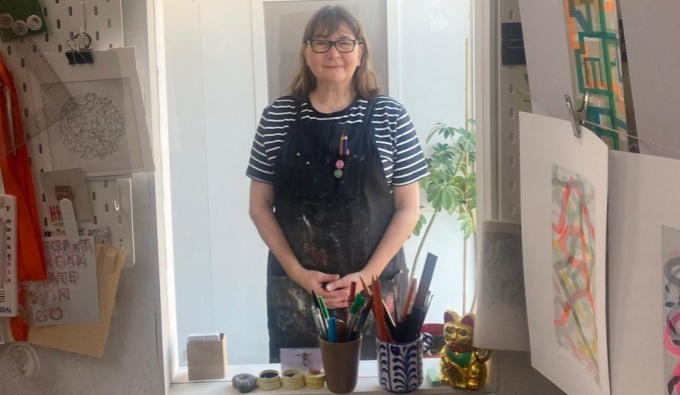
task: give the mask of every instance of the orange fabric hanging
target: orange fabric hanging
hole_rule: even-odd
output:
[[[10,90],[12,119],[7,116],[7,99],[5,93],[0,91],[0,131],[2,135],[0,139],[0,167],[5,193],[16,197],[17,207],[17,270],[19,282],[47,280],[47,276],[44,253],[33,181],[31,172],[27,145],[23,128],[22,116],[18,99],[12,76],[0,57],[0,81],[3,87]],[[28,324],[24,317],[18,316],[11,319],[12,337],[18,341],[26,341],[28,337]],[[26,299],[25,290],[20,286],[19,297],[20,306],[26,311]],[[11,153],[14,141],[14,149]]]

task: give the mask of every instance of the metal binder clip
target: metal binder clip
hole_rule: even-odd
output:
[[[89,48],[92,40],[89,35],[81,30],[82,31],[74,36],[73,40],[69,40],[65,43],[71,48],[65,54],[68,60],[69,64],[88,64],[94,63],[92,52]]]
[[[589,93],[590,92],[586,91],[584,97],[583,102],[580,108],[575,111],[569,94],[565,93],[565,99],[567,107],[570,113],[571,120],[573,131],[575,137],[580,138],[581,136],[581,125],[583,124],[586,117],[587,110],[589,103]]]

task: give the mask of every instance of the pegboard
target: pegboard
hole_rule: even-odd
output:
[[[44,52],[64,52],[70,49],[67,43],[83,30],[92,37],[90,49],[99,50],[121,47],[123,43],[122,12],[120,0],[40,0],[47,25],[47,33],[30,35],[38,51]],[[94,217],[93,221],[78,222],[79,227],[109,228],[113,246],[124,246],[127,250],[125,267],[134,265],[134,245],[132,213],[131,184],[130,176],[119,178],[87,178],[87,184]],[[24,120],[39,110],[33,103],[30,73],[24,59],[20,56],[11,42],[1,42],[0,47],[0,54],[13,75],[18,94]],[[45,130],[29,142],[29,152],[36,193],[36,199],[41,216],[41,226],[44,231],[54,231],[58,229],[49,224],[46,201],[40,179],[40,173],[53,170],[51,163],[43,153],[49,152],[49,140]],[[64,62],[68,61],[64,55]]]
[[[521,92],[514,88],[516,86],[529,92],[526,65],[519,65],[505,66],[500,64],[501,55],[497,57],[499,62],[498,69],[498,117],[499,129],[497,145],[498,149],[498,194],[499,216],[498,220],[508,222],[521,223],[520,201],[519,126],[519,111],[531,112],[531,100]],[[520,17],[518,0],[503,0],[498,2],[498,31],[501,31],[500,24],[508,22],[520,22]],[[500,54],[500,45],[497,46]]]

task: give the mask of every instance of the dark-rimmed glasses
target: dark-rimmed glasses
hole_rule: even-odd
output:
[[[340,53],[348,53],[353,51],[357,43],[361,44],[362,42],[359,40],[347,39],[343,39],[335,41],[327,40],[321,40],[315,39],[306,41],[306,44],[309,45],[313,52],[318,53],[324,53],[328,52],[333,45]]]

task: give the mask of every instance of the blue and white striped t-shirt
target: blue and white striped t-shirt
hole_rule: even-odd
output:
[[[384,169],[387,183],[396,186],[408,185],[428,175],[428,169],[416,131],[404,106],[392,98],[380,95],[376,100],[371,121],[375,132],[375,139]],[[298,118],[295,100],[290,96],[284,96],[276,100],[264,110],[256,132],[246,175],[253,179],[267,183],[274,183],[274,164],[288,131]],[[308,101],[301,102],[299,118],[348,124],[362,122],[367,106],[367,100],[357,99],[347,109],[331,114],[324,114],[316,111]]]

